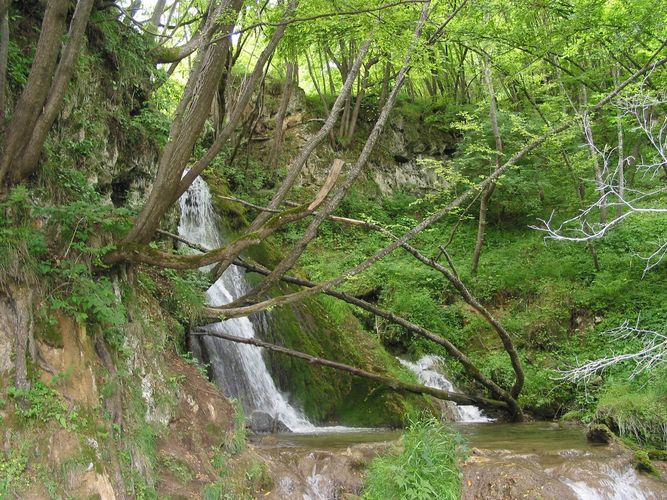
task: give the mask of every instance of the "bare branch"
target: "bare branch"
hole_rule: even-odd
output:
[[[631,379],[644,372],[667,363],[667,335],[654,330],[647,330],[639,327],[639,317],[633,326],[627,319],[621,326],[605,332],[615,341],[626,341],[636,339],[641,343],[640,349],[634,352],[626,353],[613,353],[607,356],[593,360],[565,370],[560,370],[556,379],[577,382],[587,383],[604,371],[614,366],[624,363],[634,364],[634,368],[631,374]]]

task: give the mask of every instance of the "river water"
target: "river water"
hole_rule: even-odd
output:
[[[467,500],[521,499],[586,500],[667,500],[667,483],[637,472],[633,467],[631,453],[617,445],[607,446],[590,444],[585,437],[585,429],[579,426],[542,422],[514,424],[494,423],[451,423],[452,428],[462,435],[466,444],[463,453],[468,457],[463,464],[462,499]],[[344,433],[315,435],[277,434],[266,440],[259,439],[255,444],[260,454],[298,464],[308,463],[304,477],[304,493],[299,498],[328,500],[338,497],[325,494],[342,477],[348,477],[350,473],[344,460],[333,467],[333,457],[357,456],[359,447],[366,454],[376,446],[380,454],[392,448],[387,443],[398,443],[401,431],[376,430],[352,434]],[[313,490],[312,484],[328,485],[323,491]]]

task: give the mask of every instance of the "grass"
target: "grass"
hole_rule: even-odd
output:
[[[594,417],[596,421],[605,423],[623,437],[628,437],[641,444],[649,445],[662,449],[667,449],[667,384],[664,369],[662,377],[656,376],[654,382],[637,387],[627,382],[610,384],[608,388],[602,392]]]
[[[410,500],[437,498],[441,500],[456,500],[460,498],[461,476],[457,463],[458,437],[436,420],[432,418],[420,418],[412,420],[402,439],[402,451],[397,455],[391,455],[378,458],[371,462],[363,498],[367,500],[403,499]]]

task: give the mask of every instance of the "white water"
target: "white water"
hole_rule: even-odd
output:
[[[657,496],[649,492],[639,489],[639,478],[636,472],[630,466],[623,472],[609,467],[594,476],[592,474],[584,480],[574,480],[562,477],[561,481],[565,484],[576,494],[578,499],[583,500],[647,500],[658,499]]]
[[[421,358],[415,363],[399,358],[397,358],[400,363],[414,373],[422,383],[428,387],[439,389],[450,392],[458,392],[454,385],[439,371],[438,365],[443,364],[443,359],[438,356],[428,355]],[[478,423],[487,422],[492,422],[492,419],[484,415],[480,409],[473,405],[458,405],[452,402],[451,406],[456,417],[456,421],[463,422],[474,422]]]
[[[264,420],[281,421],[290,431],[309,433],[318,430],[302,413],[290,405],[285,397],[277,388],[268,371],[262,355],[262,349],[250,345],[234,343],[213,337],[199,337],[200,349],[206,351],[207,362],[210,363],[212,378],[223,390],[227,396],[237,398],[241,401],[247,416],[263,415]],[[223,243],[218,230],[217,218],[211,204],[211,196],[208,186],[201,178],[197,178],[180,200],[181,214],[178,231],[181,236],[188,240],[199,244],[207,248],[217,248]],[[242,271],[237,266],[231,266],[208,290],[206,294],[208,303],[213,306],[224,305],[244,295],[248,287]],[[244,316],[209,325],[204,328],[212,332],[222,332],[242,338],[255,338],[255,329],[251,321]]]

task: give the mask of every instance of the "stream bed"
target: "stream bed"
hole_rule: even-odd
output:
[[[456,423],[450,424],[465,438],[467,459],[463,465],[462,499],[507,499],[656,500],[667,499],[667,482],[636,472],[632,463],[632,454],[619,445],[595,445],[587,442],[583,427],[546,422],[516,424],[488,423]],[[275,489],[268,498],[296,498],[306,500],[330,500],[344,498],[342,493],[361,494],[364,465],[375,456],[388,452],[398,444],[401,431],[379,430],[366,431],[301,435],[290,433],[255,436],[252,440],[258,453],[268,459],[275,482]]]

